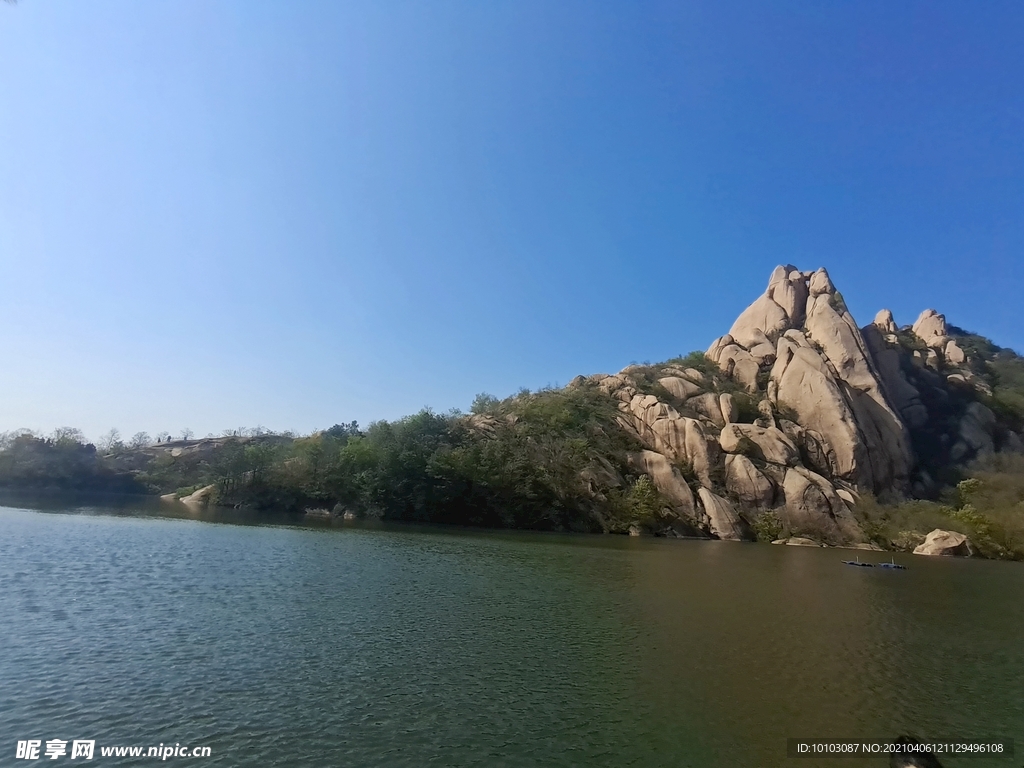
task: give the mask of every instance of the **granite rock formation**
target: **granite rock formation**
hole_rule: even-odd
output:
[[[750,539],[762,515],[772,515],[792,534],[831,544],[857,544],[867,541],[852,512],[860,495],[868,492],[885,501],[927,495],[935,490],[934,475],[941,468],[998,450],[1023,450],[1024,438],[1003,426],[982,400],[989,386],[975,373],[971,357],[939,312],[926,309],[912,327],[899,328],[890,310],[881,310],[870,325],[859,328],[826,270],[802,271],[786,264],[773,270],[766,291],[741,313],[727,334],[713,341],[704,356],[714,365],[704,370],[673,363],[656,366],[630,366],[617,374],[578,377],[571,386],[596,386],[618,401],[618,423],[644,445],[631,464],[649,476],[667,503],[666,517],[705,535],[725,539]]]

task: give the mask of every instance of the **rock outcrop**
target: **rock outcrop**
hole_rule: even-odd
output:
[[[913,326],[913,333],[929,347],[937,349],[944,349],[950,340],[947,334],[946,318],[932,309],[926,309],[919,317]]]
[[[706,535],[726,539],[752,538],[752,530],[772,531],[781,523],[789,541],[804,539],[835,545],[869,546],[853,512],[862,492],[893,500],[934,492],[936,469],[999,450],[1024,452],[1024,438],[1005,426],[977,396],[992,392],[975,371],[968,345],[937,311],[925,310],[912,327],[899,328],[891,311],[882,309],[870,324],[859,329],[827,270],[803,271],[784,264],[772,272],[765,292],[741,313],[727,334],[713,341],[704,356],[714,367],[702,371],[681,365],[630,366],[614,375],[596,375],[578,381],[596,385],[618,401],[618,423],[645,447],[631,458],[631,465],[649,476],[668,506],[666,515]],[[771,513],[777,521],[766,527],[757,525],[762,515]],[[940,544],[926,542],[921,547],[934,550]]]
[[[764,389],[771,403],[794,413],[797,423],[820,436],[824,444],[817,446],[834,459],[829,473],[855,487],[877,493],[903,492],[908,489],[913,460],[908,431],[896,408],[890,402],[867,344],[825,269],[802,272],[787,264],[773,271],[767,291],[742,313],[727,337],[714,341],[706,355],[750,391],[758,391],[760,374],[767,373]],[[756,361],[752,348],[767,343],[774,344],[774,355],[757,354],[758,372],[751,371],[745,360]],[[890,315],[879,317],[890,331],[895,324]]]
[[[702,487],[697,491],[708,518],[711,532],[716,538],[728,540],[742,540],[750,538],[749,528],[730,502],[706,488]]]
[[[913,550],[913,554],[933,556],[970,556],[974,554],[974,549],[968,538],[962,534],[955,532],[938,529],[934,529],[926,536],[925,541]]]
[[[208,505],[217,487],[214,483],[201,488],[186,496],[180,498],[181,503],[196,509],[204,507]]]
[[[725,484],[728,494],[739,501],[743,506],[760,511],[770,509],[773,503],[776,491],[772,483],[745,455],[726,455],[725,462]]]
[[[633,463],[650,477],[656,488],[672,506],[672,510],[676,517],[688,521],[698,521],[701,516],[698,512],[692,491],[679,470],[665,455],[653,451],[645,450],[632,457]]]

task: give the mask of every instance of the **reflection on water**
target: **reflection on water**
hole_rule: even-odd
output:
[[[1019,640],[1024,623],[1024,574],[1018,564],[901,558],[911,569],[903,572],[842,568],[835,550],[741,546],[708,542],[687,557],[646,557],[636,560],[645,585],[638,593],[659,654],[673,674],[652,676],[648,684],[667,702],[678,702],[681,687],[702,703],[693,718],[720,750],[747,753],[746,764],[781,764],[777,735],[807,738],[889,738],[903,731],[935,736],[1020,738],[1024,733],[1024,651]],[[733,744],[739,733],[746,742],[741,750]]]
[[[75,515],[0,508],[0,754],[25,738],[95,738],[100,745],[179,743],[213,748],[203,765],[503,765],[784,766],[786,737],[888,737],[907,730],[926,736],[976,736],[1024,739],[1024,649],[1018,639],[1024,624],[1024,568],[1020,564],[903,558],[908,572],[842,568],[838,551],[789,547],[398,527],[219,525],[189,519],[186,507],[136,503],[78,509],[65,501],[49,507]],[[201,515],[207,521],[259,523],[251,514],[222,509]],[[833,761],[837,766],[885,765],[877,761]]]

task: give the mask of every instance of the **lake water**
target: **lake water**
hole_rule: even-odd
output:
[[[210,758],[166,760],[208,766],[739,766],[886,765],[886,759],[794,760],[786,757],[786,738],[890,738],[907,731],[926,737],[1016,739],[1018,759],[945,761],[945,765],[1024,765],[1024,564],[903,556],[907,572],[842,567],[845,551],[732,543],[388,527],[244,525],[171,518],[151,507],[59,508],[55,512],[0,507],[0,765],[31,763],[14,759],[17,740],[96,740],[95,766],[155,764],[157,759],[99,757],[100,746],[178,744],[211,748]]]

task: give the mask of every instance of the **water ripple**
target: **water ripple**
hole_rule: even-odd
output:
[[[1015,637],[1024,620],[1024,568],[1002,563],[916,563],[908,573],[867,573],[837,567],[835,553],[789,548],[427,530],[334,530],[226,525],[124,516],[49,514],[0,508],[0,751],[25,738],[95,738],[100,745],[190,744],[212,747],[205,766],[368,766],[783,765],[786,736],[885,736],[903,729],[956,735],[976,733],[1022,740],[1024,655]]]

